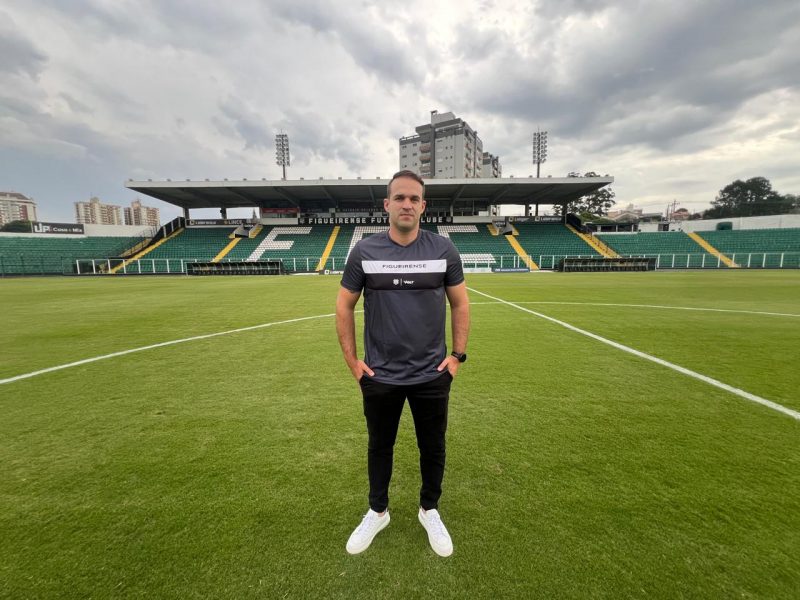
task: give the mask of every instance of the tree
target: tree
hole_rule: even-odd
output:
[[[0,231],[7,232],[21,232],[30,233],[32,230],[32,226],[31,221],[27,220],[15,220],[5,224],[0,229]]]
[[[788,213],[792,210],[793,199],[791,195],[783,196],[774,191],[769,180],[763,177],[754,177],[745,181],[737,180],[723,188],[712,203],[712,208],[704,212],[704,218],[717,218],[771,215]]]
[[[615,192],[607,186],[582,197],[576,201],[567,204],[566,212],[578,214],[589,213],[594,216],[605,216],[615,203]],[[554,205],[555,214],[562,215],[562,205]],[[596,172],[589,172],[585,173],[584,177],[600,177]]]

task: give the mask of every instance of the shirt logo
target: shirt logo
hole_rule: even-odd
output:
[[[442,273],[446,272],[447,266],[447,259],[435,259],[437,260],[413,261],[394,261],[362,260],[362,267],[365,274],[378,274],[383,273],[397,275],[406,275],[414,273]]]
[[[393,284],[396,286],[400,284],[400,280],[396,278],[394,279],[393,280]]]

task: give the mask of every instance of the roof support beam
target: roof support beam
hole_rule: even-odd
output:
[[[298,208],[300,207],[298,199],[292,195],[287,192],[285,188],[277,187],[272,188],[274,192],[281,197],[292,204],[294,206]]]
[[[327,199],[335,204],[335,200],[330,193],[327,187],[323,185],[324,186],[320,186],[320,187]]]
[[[496,192],[489,198],[489,204],[494,204],[500,199],[508,193],[510,188],[507,186],[501,188]]]
[[[224,189],[233,195],[248,203],[248,205],[256,206],[260,206],[257,199],[250,194],[242,190],[238,190],[234,188],[226,187]]]

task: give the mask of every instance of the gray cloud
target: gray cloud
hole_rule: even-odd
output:
[[[273,130],[290,132],[290,144],[293,163],[311,165],[326,161],[342,161],[352,173],[361,173],[369,163],[366,143],[370,130],[356,122],[334,119],[313,111],[293,109],[287,109],[282,119],[275,123]]]
[[[231,125],[238,135],[244,140],[246,149],[257,148],[267,149],[274,145],[274,132],[267,128],[263,117],[250,108],[239,98],[229,97],[220,103],[220,109],[223,115],[228,118]],[[221,130],[225,131],[224,125]]]
[[[664,5],[648,5],[650,20],[640,11],[610,10],[608,35],[564,41],[557,32],[538,31],[540,55],[524,56],[514,45],[506,45],[501,55],[467,84],[479,108],[532,122],[543,121],[563,135],[578,136],[583,132],[603,132],[605,144],[645,144],[663,148],[682,135],[712,126],[729,118],[731,112],[755,95],[786,86],[796,86],[800,63],[792,45],[785,44],[785,39],[797,37],[800,8],[796,3],[778,2],[768,10],[761,4],[739,4],[737,11],[722,3],[699,5],[692,11]],[[489,71],[500,72],[500,65],[507,65],[507,77],[495,77],[495,86],[486,86]],[[647,110],[652,103],[659,108]]]
[[[0,12],[0,73],[24,75],[35,79],[45,66],[48,57],[37,48],[31,40],[21,34],[15,22],[7,12]]]
[[[339,42],[355,63],[367,72],[373,74],[388,83],[420,83],[425,75],[420,67],[416,66],[411,58],[411,52],[415,48],[410,45],[403,45],[387,27],[379,20],[371,19],[369,12],[363,10],[367,5],[356,5],[354,9],[347,3],[338,4],[315,0],[300,2],[293,0],[279,0],[271,4],[272,14],[290,23],[308,27],[317,32],[333,36]]]
[[[800,6],[794,0],[722,1],[522,0],[474,4],[382,1],[337,4],[320,0],[246,0],[226,5],[210,0],[148,0],[123,2],[44,0],[8,3],[0,12],[0,72],[7,83],[0,92],[0,190],[10,187],[37,197],[45,219],[70,219],[72,201],[96,192],[120,203],[128,192],[120,187],[124,178],[250,178],[275,176],[273,135],[282,129],[289,134],[292,152],[291,177],[387,175],[397,168],[397,139],[428,118],[429,109],[451,110],[480,132],[485,149],[501,156],[505,174],[530,174],[530,135],[537,125],[550,131],[550,155],[543,172],[560,176],[569,171],[614,173],[619,203],[638,202],[655,206],[674,198],[702,206],[732,179],[766,175],[782,193],[800,193],[796,162],[800,149],[800,57]]]

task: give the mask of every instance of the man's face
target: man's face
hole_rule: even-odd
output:
[[[390,197],[384,200],[384,210],[388,213],[390,225],[402,232],[408,233],[414,231],[417,227],[421,216],[425,209],[426,204],[423,198],[423,188],[421,184],[409,177],[399,177],[392,182]]]

